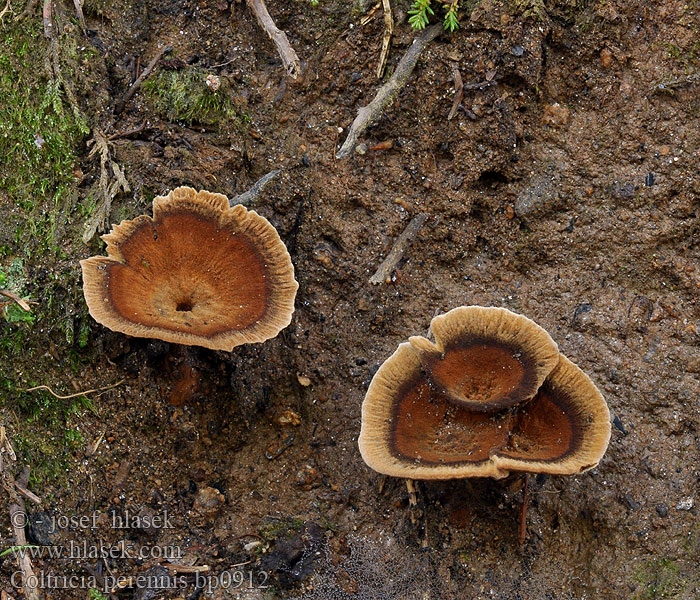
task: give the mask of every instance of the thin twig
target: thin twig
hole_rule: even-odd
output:
[[[18,492],[23,496],[32,502],[36,504],[41,504],[42,501],[39,497],[24,486],[18,481],[15,481],[14,484]]]
[[[87,29],[85,19],[82,8],[83,0],[74,0],[74,4],[76,9],[76,13],[83,33],[85,36]]]
[[[370,278],[369,282],[373,284],[378,284],[391,281],[391,275],[403,256],[404,253],[410,246],[417,234],[424,224],[428,217],[425,213],[420,213],[413,218],[403,232],[399,235],[386,258],[379,266],[374,275]]]
[[[24,392],[28,392],[40,390],[45,390],[58,399],[64,400],[85,395],[92,393],[105,391],[116,387],[127,381],[127,379],[123,379],[110,385],[99,388],[91,389],[68,395],[57,395],[48,385],[42,385],[20,390]]]
[[[230,199],[230,206],[233,206],[237,204],[248,205],[254,205],[258,197],[266,185],[280,173],[283,171],[279,170],[273,170],[256,181],[250,189],[243,193]]]
[[[2,20],[9,9],[10,11],[10,0],[7,0],[5,7],[3,9],[0,13],[0,22],[1,24]]]
[[[451,120],[455,116],[463,98],[464,92],[464,86],[462,78],[458,68],[455,65],[454,70],[454,81],[455,95],[452,107],[448,115],[448,120]]]
[[[163,55],[172,51],[174,49],[170,46],[166,46],[159,51],[146,68],[133,83],[121,99],[117,101],[114,111],[116,115],[120,114],[124,109],[131,98],[140,87],[143,82],[151,73]]]
[[[221,63],[207,67],[209,69],[213,69],[220,68],[229,64],[233,62],[239,58],[237,55],[229,60],[222,63]]]
[[[295,51],[291,46],[285,33],[276,26],[265,5],[264,0],[246,0],[246,3],[251,11],[255,14],[259,24],[276,46],[278,53],[289,76],[293,79],[297,79],[301,72],[301,68],[299,59]]]
[[[107,138],[110,141],[131,136],[142,132],[146,129],[147,120],[144,120],[138,127],[127,130],[122,132],[118,132],[111,135]]]
[[[371,123],[375,121],[386,107],[390,104],[405,84],[413,70],[423,49],[444,30],[440,22],[427,29],[417,36],[398,64],[396,70],[391,77],[378,91],[374,99],[366,106],[360,108],[356,117],[351,126],[347,137],[341,148],[336,154],[337,159],[347,158],[353,151],[359,137]]]
[[[162,563],[160,566],[168,569],[174,572],[185,574],[197,573],[201,573],[210,571],[210,567],[207,565],[191,565],[193,566],[175,564],[169,563]]]
[[[53,9],[52,0],[44,0],[42,12],[42,20],[44,31],[45,37],[48,39],[53,39],[53,30],[52,15]]]
[[[382,3],[384,11],[384,22],[385,28],[382,41],[382,47],[376,73],[379,80],[383,77],[390,47],[391,38],[393,34],[394,24],[390,0],[382,0]]]
[[[4,427],[0,425],[0,459],[2,458],[3,450],[7,450],[12,463],[7,464],[0,460],[2,467],[0,471],[0,477],[3,487],[10,497],[9,512],[10,521],[14,536],[16,546],[23,547],[27,545],[25,530],[26,522],[26,509],[24,501],[15,491],[20,490],[34,496],[27,488],[30,470],[27,466],[16,480],[11,471],[11,464],[15,462],[16,457],[6,436]],[[41,600],[43,596],[37,587],[38,581],[33,569],[29,554],[22,551],[16,554],[21,575],[21,584],[24,593],[24,597],[28,600]]]
[[[529,500],[528,493],[528,475],[526,472],[522,487],[523,499],[520,513],[519,528],[519,543],[522,550],[525,540],[526,539],[527,525],[526,517]]]
[[[14,293],[8,290],[0,290],[0,294],[9,298],[19,305],[22,309],[28,312],[31,312],[31,309],[27,302],[20,297]]]
[[[383,0],[376,3],[365,16],[362,17],[360,21],[360,26],[364,26],[372,20],[382,5]]]
[[[17,21],[25,17],[32,15],[36,8],[38,0],[29,0],[29,1],[22,12],[19,15],[15,16],[14,21]]]

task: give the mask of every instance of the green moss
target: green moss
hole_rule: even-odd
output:
[[[144,82],[142,87],[155,111],[163,117],[171,121],[189,124],[215,125],[233,121],[236,125],[240,123],[241,118],[231,97],[229,87],[223,80],[221,87],[215,92],[206,83],[207,73],[198,69],[186,69],[178,71],[161,71]]]
[[[301,531],[304,526],[304,520],[296,517],[285,517],[283,518],[272,518],[260,526],[259,531],[260,536],[267,542],[283,537],[289,536],[292,533]]]
[[[528,19],[532,19],[538,22],[546,21],[547,17],[547,11],[544,0],[515,0],[515,8],[518,13],[522,14],[523,18]]]
[[[680,566],[672,560],[664,558],[648,561],[638,568],[634,576],[635,580],[641,584],[631,599],[635,600],[656,600],[680,597],[687,588],[687,582],[682,576]]]
[[[59,83],[48,78],[44,66],[45,41],[42,33],[40,18],[17,22],[6,20],[0,34],[0,149],[3,167],[0,171],[0,189],[11,205],[19,209],[2,225],[14,227],[14,245],[29,253],[42,253],[49,249],[58,252],[54,235],[60,211],[73,186],[73,171],[76,161],[76,147],[88,131],[86,125],[67,105]],[[11,236],[4,232],[5,240]]]

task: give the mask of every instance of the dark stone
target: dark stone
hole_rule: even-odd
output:
[[[669,510],[669,506],[664,503],[663,503],[656,506],[655,509],[657,513],[660,517],[664,517],[668,516]]]
[[[59,532],[54,530],[54,520],[55,516],[46,511],[39,511],[27,514],[27,533],[29,541],[40,546],[55,545],[60,538]]]
[[[639,502],[635,501],[631,495],[631,494],[628,493],[624,495],[623,500],[624,498],[624,503],[632,510],[637,510],[641,505]]]
[[[645,184],[648,188],[649,187],[653,186],[655,182],[655,178],[654,174],[650,172],[646,175],[645,180]]]
[[[511,52],[514,56],[519,57],[523,56],[524,52],[524,48],[520,45],[517,45],[517,44],[512,47]]]
[[[139,574],[139,583],[141,584],[136,586],[136,592],[133,596],[134,600],[153,600],[164,595],[168,591],[178,590],[179,581],[177,575],[170,572],[166,567],[155,566]]]
[[[272,551],[261,559],[261,568],[275,577],[282,588],[288,588],[310,576],[313,571],[315,559],[318,557],[324,538],[322,529],[315,522],[307,521],[302,531],[285,538],[277,540]]]
[[[625,435],[628,435],[628,430],[626,430],[618,416],[615,416],[613,420],[613,425],[620,431]]]

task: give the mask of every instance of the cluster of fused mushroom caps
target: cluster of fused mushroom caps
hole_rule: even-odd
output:
[[[378,370],[364,399],[359,447],[367,465],[386,475],[414,479],[444,479],[476,476],[502,478],[512,471],[573,474],[596,466],[605,451],[610,437],[609,413],[605,401],[588,376],[562,354],[546,331],[525,317],[501,308],[461,307],[433,319],[431,328],[435,343],[423,337],[410,337]],[[292,261],[275,228],[265,218],[239,204],[231,207],[226,196],[182,187],[153,200],[153,217],[143,215],[115,226],[105,237],[108,255],[83,260],[84,293],[91,315],[105,326],[128,335],[229,351],[241,344],[270,340],[291,322],[297,288]]]

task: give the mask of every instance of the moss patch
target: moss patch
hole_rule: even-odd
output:
[[[232,99],[230,87],[225,80],[220,80],[221,87],[214,92],[207,84],[207,73],[198,69],[183,69],[185,70],[161,71],[144,82],[142,87],[155,111],[164,118],[174,122],[182,122],[188,124],[216,125],[231,122],[236,126],[243,120]]]

